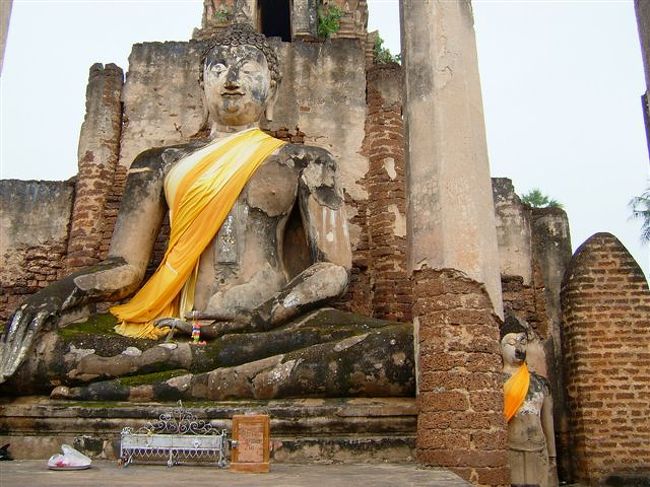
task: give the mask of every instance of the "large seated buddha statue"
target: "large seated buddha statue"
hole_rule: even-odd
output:
[[[139,155],[131,165],[107,260],[62,279],[28,298],[8,322],[0,345],[0,381],[3,392],[22,393],[52,391],[53,397],[89,399],[264,398],[295,396],[412,395],[414,391],[412,325],[391,323],[347,314],[323,306],[345,292],[351,263],[351,252],[343,199],[337,177],[337,164],[329,152],[321,148],[285,143],[268,135],[259,128],[261,117],[270,113],[281,77],[277,56],[265,38],[246,24],[236,24],[212,41],[203,58],[202,83],[209,120],[209,137],[182,145],[151,149]],[[110,307],[110,315],[92,316],[85,322],[60,327],[61,316],[92,302],[123,302]],[[164,257],[156,272],[143,283],[157,233],[168,211],[171,232]],[[309,252],[302,253],[294,236],[300,228]],[[188,340],[193,328],[204,344]]]

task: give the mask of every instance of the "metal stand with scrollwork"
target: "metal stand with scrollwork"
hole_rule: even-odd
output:
[[[132,428],[126,427],[121,431],[120,464],[125,467],[136,460],[151,463],[167,460],[167,466],[171,467],[176,464],[214,462],[219,468],[226,467],[227,431],[214,428],[210,423],[202,420],[197,420],[194,415],[182,407],[180,400],[178,407],[160,415],[158,420],[148,423],[134,432]]]

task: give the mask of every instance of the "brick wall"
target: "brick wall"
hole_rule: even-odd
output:
[[[525,284],[522,276],[501,275],[504,308],[508,308],[515,312],[517,316],[527,321],[540,338],[545,339],[549,337],[548,320],[545,298],[545,288],[541,273],[539,266],[532,262],[533,274],[531,283]]]
[[[0,274],[0,322],[4,324],[26,298],[57,280],[58,275],[62,268],[66,249],[65,243],[53,241],[48,241],[39,245],[13,248],[7,265]]]
[[[576,480],[587,483],[596,483],[609,473],[650,467],[650,367],[650,290],[641,269],[621,243],[611,234],[599,232],[586,241],[576,252],[570,265],[562,291],[566,378],[566,385],[570,410],[574,465]]]
[[[416,325],[418,366],[418,396],[417,457],[421,463],[448,468],[477,485],[509,485],[509,474],[506,439],[506,425],[502,414],[503,406],[498,320],[484,286],[468,278],[463,273],[453,270],[436,271],[427,269],[414,273],[414,302],[413,313]]]
[[[74,195],[74,180],[61,182],[51,181],[31,181],[1,180],[0,185],[0,319],[3,324],[22,302],[29,296],[55,281],[64,264],[68,234],[68,229]]]

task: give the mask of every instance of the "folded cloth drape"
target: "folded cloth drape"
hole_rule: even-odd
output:
[[[523,403],[529,388],[530,380],[530,373],[525,362],[518,369],[504,384],[504,416],[507,422],[509,422],[519,409]]]
[[[161,263],[156,271],[132,299],[128,303],[110,308],[111,313],[122,322],[115,327],[115,331],[123,336],[157,339],[166,334],[166,330],[157,329],[152,322],[161,317],[178,317],[192,309],[195,283],[199,258],[204,250],[217,233],[244,187],[259,166],[285,142],[267,135],[259,129],[250,129],[214,143],[204,150],[205,154],[194,164],[183,164],[184,160],[179,161],[173,169],[185,167],[185,172],[176,181],[173,199],[170,203],[170,233],[168,246]]]

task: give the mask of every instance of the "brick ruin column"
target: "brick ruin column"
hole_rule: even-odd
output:
[[[420,462],[450,468],[477,485],[509,485],[505,422],[502,416],[501,359],[499,351],[498,315],[502,313],[499,263],[492,192],[489,171],[471,4],[466,0],[403,0],[400,4],[406,96],[407,172],[407,204],[408,265],[413,276],[418,388],[418,409],[417,455]]]
[[[650,464],[650,419],[648,408],[650,401],[650,291],[647,280],[639,266],[619,240],[609,233],[598,233],[587,240],[576,252],[569,267],[562,290],[562,300],[564,319],[566,385],[570,410],[574,473],[577,481],[594,486],[611,474],[644,469],[647,481],[647,469]]]
[[[123,70],[114,64],[105,65],[95,64],[90,68],[89,81],[86,94],[86,114],[81,129],[78,152],[79,168],[76,183],[76,190],[66,262],[66,273],[72,272],[82,267],[96,263],[101,258],[100,250],[105,222],[103,217],[107,199],[110,194],[119,153],[122,118],[122,108],[120,100],[123,83]]]
[[[404,138],[402,116],[402,70],[398,64],[374,65],[367,72],[367,84],[368,118],[366,124],[366,144],[370,165],[367,176],[368,184],[368,212],[370,247],[370,265],[373,287],[373,315],[379,318],[402,321],[411,321],[412,289],[406,266],[406,210],[404,156]]]

